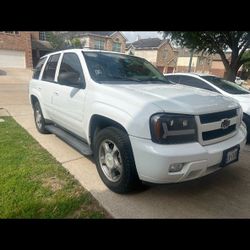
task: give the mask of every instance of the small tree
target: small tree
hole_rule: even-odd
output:
[[[71,38],[70,41],[71,47],[74,48],[84,48],[85,42],[86,41],[82,41],[78,38]]]
[[[47,35],[47,39],[55,50],[61,50],[66,48],[67,46],[64,38],[58,34],[53,32],[48,32]]]
[[[176,44],[181,46],[186,47],[197,52],[206,52],[209,54],[219,54],[225,67],[226,73],[225,78],[229,80],[234,81],[237,73],[240,67],[245,63],[250,61],[250,57],[245,58],[243,55],[246,49],[250,47],[250,31],[230,31],[226,32],[222,31],[211,32],[211,31],[196,32],[192,32],[180,31],[174,32],[162,31],[165,37],[169,36]],[[232,51],[230,60],[227,59],[225,53],[229,49]]]

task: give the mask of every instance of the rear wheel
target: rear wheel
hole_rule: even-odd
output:
[[[128,135],[120,129],[113,127],[107,127],[98,132],[94,139],[94,155],[98,172],[102,180],[108,188],[117,193],[126,193],[138,188],[141,184],[137,173],[132,150]]]
[[[43,134],[45,134],[49,133],[45,128],[46,125],[45,120],[43,116],[41,108],[39,102],[37,101],[34,105],[34,116],[36,127],[39,132]]]

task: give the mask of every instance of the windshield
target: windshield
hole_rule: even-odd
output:
[[[231,94],[249,94],[250,92],[246,89],[240,86],[235,83],[231,82],[221,78],[213,76],[200,76],[204,79],[210,82],[216,86],[217,87],[221,89],[226,92],[230,93]]]
[[[147,82],[154,83],[170,83],[152,64],[145,60],[145,59],[127,55],[117,54],[102,52],[83,52],[87,65],[88,69],[93,80],[100,83],[104,83],[106,82],[114,84],[124,82],[143,83]]]

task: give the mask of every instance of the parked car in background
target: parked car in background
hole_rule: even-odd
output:
[[[202,89],[204,89],[223,94],[225,96],[230,97],[238,101],[242,107],[244,115],[243,116],[243,120],[247,126],[248,134],[248,142],[250,142],[250,91],[247,89],[240,86],[233,82],[231,82],[219,77],[211,75],[200,74],[190,73],[174,73],[170,74],[165,74],[166,79],[173,83],[184,84],[182,85],[190,86]]]
[[[246,82],[239,77],[236,77],[235,82],[236,84],[241,85],[245,83]]]

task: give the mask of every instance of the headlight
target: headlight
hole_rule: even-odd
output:
[[[197,141],[197,129],[195,120],[194,116],[190,115],[172,114],[165,113],[157,114],[150,117],[150,128],[152,141],[157,143],[164,144],[172,144],[185,143],[190,142]]]

